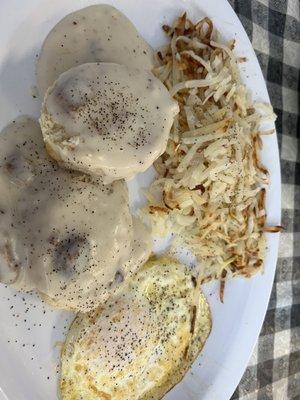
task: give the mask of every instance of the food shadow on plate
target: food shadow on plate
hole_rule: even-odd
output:
[[[5,315],[5,324],[0,324],[2,334],[1,339],[2,343],[7,343],[7,347],[12,358],[16,356],[25,364],[31,367],[34,371],[46,376],[51,373],[54,376],[59,365],[60,351],[66,334],[75,314],[66,311],[54,309],[41,300],[36,291],[24,292],[20,292],[10,287],[0,284],[0,298],[1,302],[0,307],[1,315]]]
[[[31,51],[20,58],[11,53],[9,53],[2,65],[0,72],[0,90],[1,94],[0,103],[0,109],[1,127],[2,127],[11,121],[16,115],[25,114],[29,114],[38,117],[41,103],[33,91],[35,80],[34,71],[35,65],[36,51],[32,48]]]
[[[2,50],[0,69],[0,114],[1,128],[7,124],[18,115],[23,114],[29,114],[35,117],[39,116],[41,106],[41,102],[37,95],[37,91],[34,88],[36,84],[35,69],[36,62],[43,37],[43,33],[36,35],[28,29],[33,24],[32,20],[26,19],[13,33]],[[42,32],[46,29],[41,26],[35,26],[35,32]]]

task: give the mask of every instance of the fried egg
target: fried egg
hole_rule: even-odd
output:
[[[46,147],[50,155],[65,167],[101,177],[106,184],[118,179],[133,177],[136,173],[145,171],[165,150],[170,130],[175,116],[179,112],[178,104],[171,97],[165,86],[151,73],[146,71],[111,63],[88,63],[73,68],[62,74],[47,92],[40,121]]]
[[[140,271],[121,288],[115,296],[106,302],[104,306],[90,313],[78,315],[71,326],[62,352],[61,367],[61,380],[60,387],[62,400],[158,400],[176,384],[181,380],[203,346],[211,330],[211,318],[209,306],[199,288],[196,279],[186,267],[171,259],[163,258],[149,260]]]
[[[93,62],[112,62],[129,66],[150,70],[154,67],[155,63],[153,50],[140,35],[134,26],[125,15],[110,5],[102,4],[87,7],[72,13],[68,15],[58,22],[45,39],[37,64],[36,71],[39,91],[42,98],[46,91],[62,73],[73,67],[86,63]]]

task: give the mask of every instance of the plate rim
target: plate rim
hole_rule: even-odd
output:
[[[279,238],[279,234],[274,234],[274,238],[273,240],[277,255],[270,261],[272,265],[272,269],[268,271],[268,282],[267,293],[264,293],[264,307],[261,307],[259,312],[260,316],[256,324],[256,332],[248,341],[248,355],[243,353],[243,359],[240,373],[236,373],[234,379],[231,375],[232,382],[227,384],[224,395],[225,397],[218,397],[218,400],[224,399],[229,399],[236,387],[235,383],[240,381],[251,355],[261,329],[268,306],[268,301],[270,297],[274,279],[276,268]],[[257,64],[259,73],[263,79],[262,71],[250,41],[240,20],[232,8],[228,0],[223,0],[224,6],[228,13],[229,8],[233,14],[239,29],[243,31],[247,39],[243,38],[248,42],[247,50],[252,48],[252,56]],[[278,148],[277,131],[275,138],[277,149],[277,153],[274,157],[276,158],[276,164],[277,176],[275,177],[280,188],[281,185],[280,166],[280,162]],[[276,217],[277,218],[276,223],[280,223],[281,219],[281,191],[280,193],[279,199],[277,199],[278,206]],[[9,2],[4,0],[0,7],[8,7],[9,9],[8,3],[14,7],[13,5],[20,4],[22,0],[13,0]],[[251,281],[248,298],[250,297],[253,290],[255,291],[256,283],[259,279],[256,277],[251,279]],[[209,0],[191,0],[191,2],[199,4],[200,9],[202,9],[205,3],[209,2]],[[121,4],[121,0],[106,0],[103,3]],[[126,3],[132,3],[135,1],[133,0],[122,1],[122,7],[117,7],[121,9],[126,8]],[[33,0],[30,2],[38,4],[41,3],[41,0]],[[211,4],[220,3],[220,0],[211,0]],[[80,5],[78,1],[78,10],[85,1],[80,1]],[[206,400],[211,400],[209,392],[204,396],[208,396]],[[220,380],[224,383],[226,381],[227,375]],[[1,393],[1,384],[0,387],[0,397],[6,395]],[[265,89],[267,93],[266,83],[264,83]],[[182,2],[182,6],[184,7],[185,2]],[[102,3],[94,1],[91,3]],[[169,3],[171,1],[163,0]],[[3,398],[7,400],[7,396]],[[130,17],[129,13],[126,14]],[[143,0],[139,2],[141,4]],[[216,383],[220,385],[221,383]]]

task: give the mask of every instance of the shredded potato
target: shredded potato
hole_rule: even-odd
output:
[[[166,152],[156,161],[155,166],[160,176],[151,186],[148,195],[149,202],[145,210],[151,222],[155,234],[165,235],[169,231],[175,232],[174,247],[184,245],[191,249],[199,261],[199,274],[202,283],[214,279],[221,279],[220,296],[223,300],[225,280],[230,276],[241,275],[249,277],[262,269],[266,244],[263,231],[278,232],[282,227],[266,227],[265,206],[265,188],[268,182],[268,172],[260,161],[261,135],[270,135],[272,131],[260,131],[261,121],[274,121],[276,118],[270,105],[262,104],[252,104],[248,93],[240,78],[238,63],[247,59],[234,57],[234,40],[226,44],[221,43],[210,19],[206,18],[194,25],[185,14],[176,20],[172,27],[166,26],[162,27],[170,38],[170,44],[157,53],[161,64],[154,72],[163,82],[180,105],[180,112],[175,121],[170,136]]]

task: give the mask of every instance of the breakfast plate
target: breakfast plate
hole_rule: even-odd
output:
[[[219,301],[219,282],[204,284],[203,289],[211,307],[213,327],[204,349],[180,384],[165,396],[169,400],[229,399],[243,374],[258,336],[266,311],[274,277],[277,257],[279,234],[267,234],[267,251],[263,273],[250,279],[236,278],[227,282],[224,303]],[[34,293],[22,294],[1,284],[0,289],[0,344],[1,348],[0,367],[0,400],[49,400],[58,399],[57,384],[59,373],[59,357],[61,346],[74,315],[70,312],[54,310],[40,300]],[[0,6],[1,23],[0,66],[0,124],[2,128],[19,115],[39,116],[41,104],[36,95],[35,64],[42,42],[52,27],[65,15],[78,9],[95,3],[95,1],[81,0],[75,2],[71,0],[28,0],[25,7],[21,0],[3,1]],[[105,2],[116,7],[132,21],[142,36],[155,48],[165,43],[166,39],[160,26],[171,23],[186,10],[192,21],[205,16],[210,17],[224,39],[236,38],[236,53],[248,59],[241,67],[242,78],[252,93],[253,99],[260,102],[269,102],[267,90],[257,59],[242,25],[226,0],[155,0],[151,1],[118,0]],[[263,137],[262,161],[269,171],[270,179],[266,200],[267,220],[268,225],[280,225],[280,173],[277,138],[273,135]],[[154,177],[153,167],[135,177],[129,184],[131,209],[134,211],[146,202],[140,190],[149,186]],[[158,241],[157,250],[164,248],[164,241]]]

